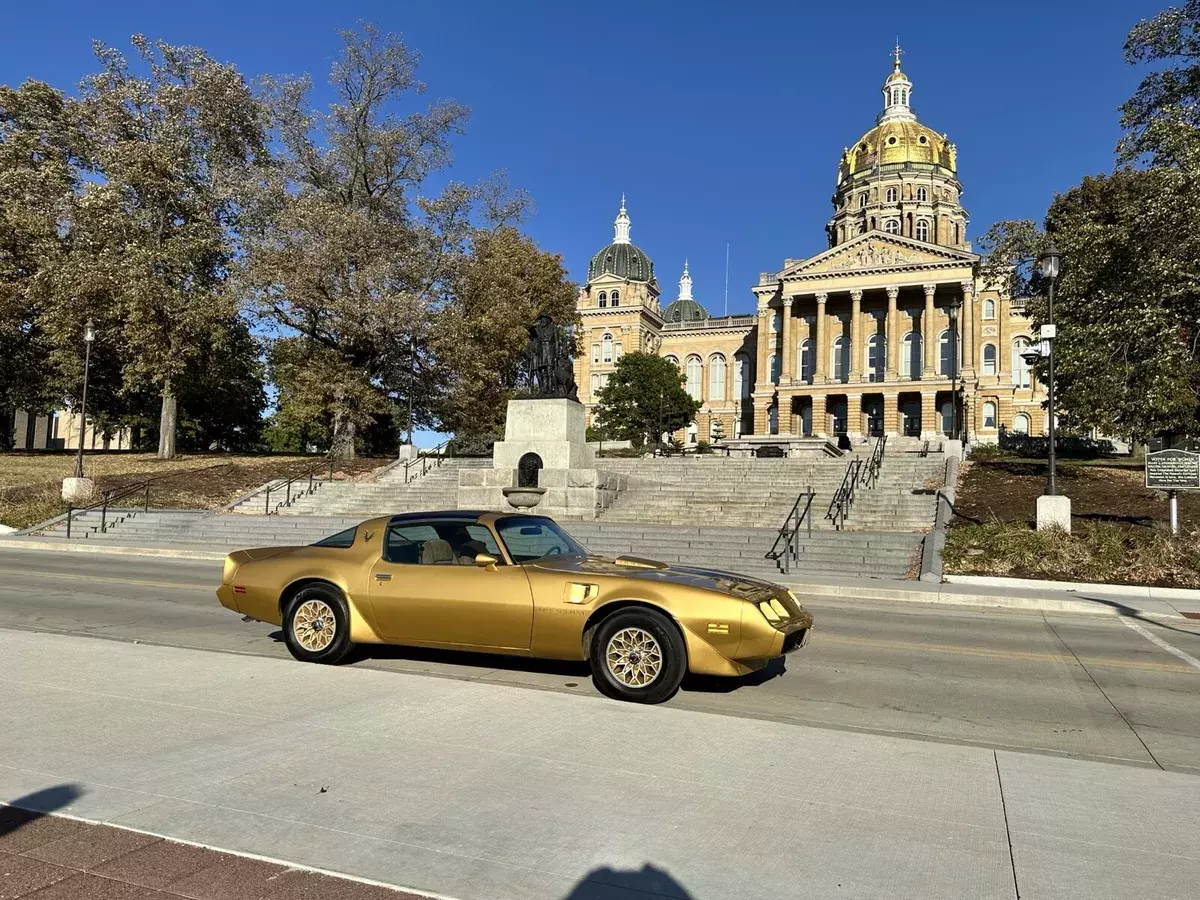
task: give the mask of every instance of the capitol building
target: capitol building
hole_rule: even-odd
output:
[[[955,146],[948,137],[920,123],[911,106],[913,85],[902,72],[898,47],[893,68],[883,85],[883,108],[874,126],[842,152],[831,217],[825,226],[829,249],[807,259],[785,259],[779,269],[762,273],[754,286],[757,314],[712,317],[696,297],[685,260],[676,298],[663,305],[652,259],[630,239],[631,223],[623,197],[612,242],[594,255],[578,299],[581,351],[575,363],[580,395],[592,423],[597,395],[625,351],[661,354],[679,366],[690,395],[703,403],[694,423],[676,435],[685,442],[753,436],[904,436],[924,441],[958,433],[970,441],[995,442],[1001,430],[1038,435],[1047,429],[1043,392],[1022,355],[1037,338],[1022,301],[982,278],[979,256],[971,251]]]

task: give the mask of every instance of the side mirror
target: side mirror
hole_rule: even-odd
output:
[[[480,553],[475,556],[474,562],[478,566],[490,570],[494,570],[498,562],[497,558],[490,554],[486,553]]]

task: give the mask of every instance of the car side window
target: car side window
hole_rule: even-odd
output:
[[[426,544],[440,540],[436,531],[431,525],[415,523],[389,526],[385,537],[383,557],[386,562],[401,564],[422,564],[423,557],[430,558],[434,555],[435,548],[432,544],[428,553],[425,549]]]
[[[501,562],[503,558],[496,540],[491,531],[485,526],[476,524],[467,526],[467,531],[473,541],[478,542],[484,546],[484,550],[479,552],[485,552],[495,557]]]

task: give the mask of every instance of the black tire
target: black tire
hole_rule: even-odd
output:
[[[349,613],[345,600],[337,589],[329,585],[317,584],[302,588],[286,603],[283,615],[283,630],[287,647],[293,656],[300,661],[325,664],[336,664],[344,660],[354,647],[350,640]],[[322,607],[332,613],[333,634],[328,643],[315,649],[309,649],[297,634],[297,627],[304,628],[304,622],[297,623],[297,618],[303,609],[304,619],[316,611],[322,632],[326,625],[320,609]],[[314,642],[311,634],[305,637],[311,646]],[[318,639],[315,643],[322,644],[322,640]]]
[[[664,702],[676,693],[687,671],[686,646],[678,629],[665,614],[647,608],[631,608],[617,613],[604,620],[593,633],[589,654],[594,683],[600,692],[615,699],[651,704]],[[653,666],[653,648],[658,650],[658,665],[656,674],[642,685],[634,683],[647,675],[646,660]]]

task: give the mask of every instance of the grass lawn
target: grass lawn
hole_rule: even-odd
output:
[[[1142,460],[1060,460],[1057,469],[1058,491],[1072,500],[1072,534],[1036,532],[1036,500],[1045,490],[1048,465],[1045,461],[991,456],[966,462],[960,474],[955,512],[943,557],[945,572],[1078,581],[1181,587],[1200,587],[1200,495],[1180,492],[1180,536],[1171,536],[1166,494],[1144,488]]]
[[[222,507],[242,494],[270,480],[298,474],[319,460],[310,456],[194,454],[163,462],[153,454],[99,454],[85,457],[85,474],[96,481],[98,501],[100,491],[130,486],[148,478],[158,479],[150,490],[151,507],[212,509]],[[0,454],[0,523],[19,529],[29,527],[67,510],[59,494],[62,478],[73,475],[75,459],[73,454],[32,454],[13,452]],[[360,478],[392,460],[371,458],[337,461],[334,478]]]

